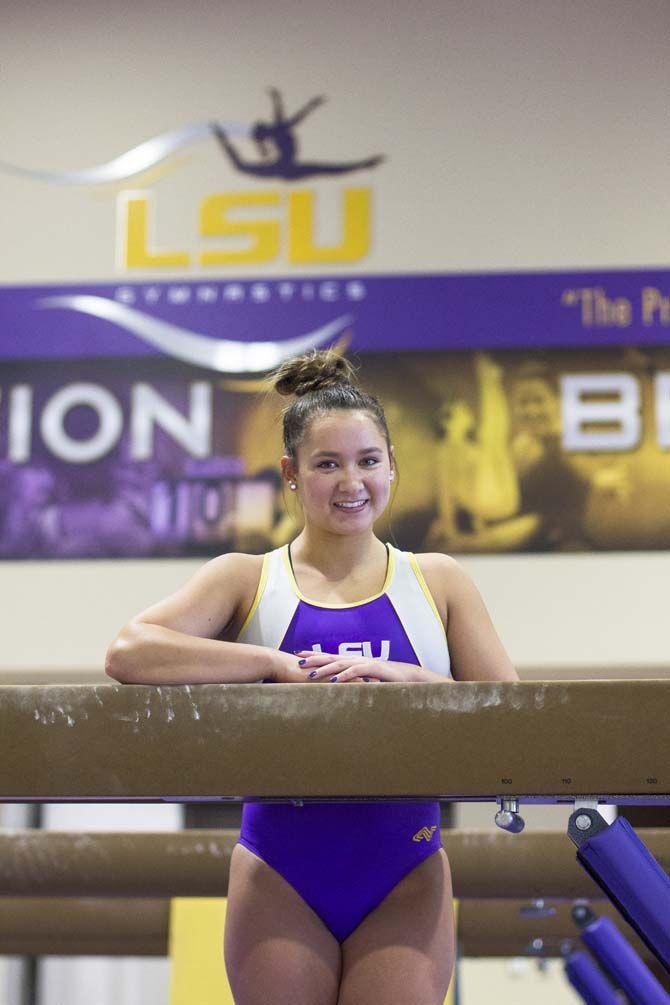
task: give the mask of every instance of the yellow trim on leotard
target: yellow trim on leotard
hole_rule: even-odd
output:
[[[266,553],[263,557],[263,561],[262,565],[261,574],[252,605],[238,634],[236,641],[239,641],[249,624],[261,600],[265,587],[268,575],[270,553]]]
[[[289,544],[281,548],[287,574],[292,587],[299,599],[311,606],[328,609],[342,609],[358,607],[371,602],[385,594],[393,577],[395,566],[395,561],[392,549],[386,546],[388,558],[386,576],[381,591],[374,595],[354,603],[326,604],[313,600],[305,596],[300,590],[294,575],[289,556]]]
[[[446,635],[444,623],[440,615],[432,595],[424,577],[414,553],[408,552],[409,561],[419,584],[439,623]]]

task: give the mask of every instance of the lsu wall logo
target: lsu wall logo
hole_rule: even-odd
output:
[[[116,238],[116,265],[122,270],[218,268],[230,265],[261,264],[284,259],[294,265],[350,263],[363,259],[370,249],[372,222],[371,190],[367,187],[341,186],[339,193],[339,238],[326,242],[317,237],[322,216],[316,191],[309,187],[283,188],[314,179],[332,178],[374,169],[385,159],[383,155],[341,159],[307,160],[300,156],[297,129],[307,116],[326,102],[324,96],[314,97],[291,115],[286,112],[279,90],[269,89],[273,114],[248,126],[238,122],[211,121],[195,123],[150,139],[103,164],[80,170],[57,172],[27,169],[0,160],[0,171],[58,185],[87,186],[124,182],[137,177],[197,141],[214,141],[228,170],[268,183],[262,189],[208,192],[194,203],[194,229],[197,239],[207,246],[194,252],[176,244],[165,246],[152,239],[161,209],[152,190],[121,191],[117,201]],[[254,156],[245,155],[239,144],[251,144]]]

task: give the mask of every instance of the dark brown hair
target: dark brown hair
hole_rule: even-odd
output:
[[[311,421],[316,417],[335,410],[361,410],[369,413],[383,434],[390,453],[390,437],[383,409],[377,398],[363,391],[355,382],[355,369],[351,362],[332,349],[317,350],[289,360],[280,366],[273,376],[273,386],[280,395],[294,395],[295,399],[283,412],[284,447],[287,455],[295,460],[298,447],[304,436]]]

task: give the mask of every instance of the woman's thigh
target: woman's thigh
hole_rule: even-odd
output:
[[[338,1005],[407,1005],[443,1005],[452,975],[454,958],[454,928],[451,875],[446,854],[441,849],[426,859],[394,887],[384,899],[342,944],[342,975]]]
[[[339,944],[318,917],[286,880],[242,845],[236,845],[232,853],[224,943],[224,956],[229,981],[236,1005],[296,1005],[336,1005],[341,967],[341,953]]]

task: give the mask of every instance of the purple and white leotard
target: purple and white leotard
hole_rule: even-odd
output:
[[[239,842],[279,873],[311,907],[338,941],[342,943],[405,875],[441,847],[439,802],[306,803],[301,805],[290,803],[244,803]],[[444,627],[414,555],[389,546],[386,580],[380,594],[354,604],[325,605],[309,600],[300,593],[291,566],[288,546],[266,554],[254,603],[238,638],[240,642],[274,647],[290,653],[311,649],[328,653],[350,653],[421,665],[450,678],[450,660]]]

